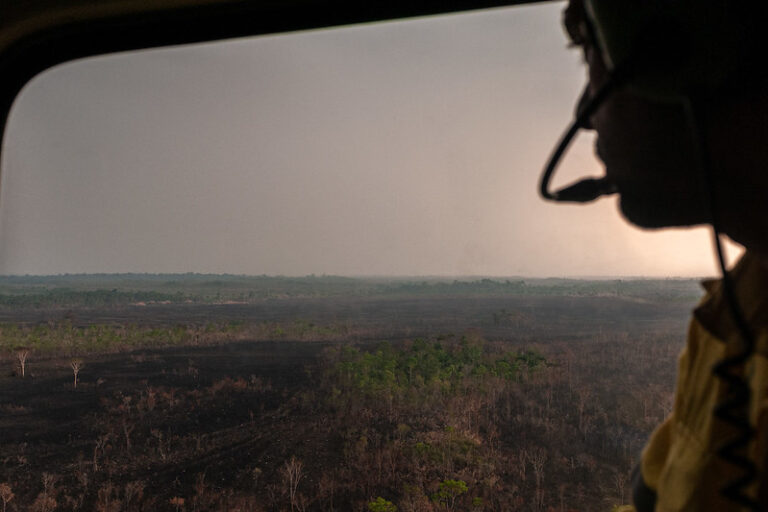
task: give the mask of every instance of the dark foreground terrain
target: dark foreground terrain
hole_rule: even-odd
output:
[[[608,296],[528,296],[313,298],[264,299],[246,304],[158,304],[111,307],[19,308],[0,311],[0,370],[0,511],[265,510],[414,511],[607,510],[628,500],[628,475],[650,430],[669,412],[676,354],[680,350],[692,300],[658,300]],[[80,365],[76,388],[72,365]],[[19,357],[26,352],[23,378]]]

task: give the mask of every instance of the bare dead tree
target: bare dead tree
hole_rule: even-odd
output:
[[[85,499],[85,494],[79,493],[75,496],[64,495],[63,500],[63,504],[65,508],[69,508],[74,512],[81,510]]]
[[[70,361],[70,366],[72,369],[74,377],[74,388],[77,388],[78,376],[81,370],[84,366],[84,362],[80,359],[76,358]]]
[[[666,392],[661,395],[661,399],[659,402],[661,407],[662,413],[662,418],[667,418],[671,414],[673,407],[675,398],[673,392]]]
[[[287,488],[291,505],[291,510],[294,512],[299,504],[297,500],[297,488],[303,472],[303,463],[293,456],[289,460],[285,462],[282,469],[283,483]]]
[[[51,512],[57,508],[58,504],[55,498],[55,490],[54,485],[58,479],[57,475],[43,472],[41,476],[43,486],[43,490],[37,497],[33,503],[31,509],[40,512]]]
[[[166,436],[161,430],[157,429],[151,429],[150,433],[153,437],[157,439],[158,443],[158,452],[162,460],[165,461],[167,460],[171,453],[171,446],[172,438],[170,430]]]
[[[193,510],[202,508],[201,506],[204,502],[209,491],[209,486],[206,484],[205,479],[206,478],[205,471],[201,472],[203,473],[198,473],[195,478],[195,482],[194,487],[195,491],[195,495],[192,499]]]
[[[334,506],[333,502],[335,493],[338,487],[338,483],[334,477],[327,472],[323,472],[318,483],[318,494],[321,499],[327,502],[326,509],[330,512],[334,512]]]
[[[175,507],[176,511],[179,512],[182,510],[185,504],[185,499],[181,497],[177,496],[172,497],[168,500],[170,504]]]
[[[566,487],[567,487],[565,483],[561,483],[558,487],[559,507],[559,512],[565,512],[565,499]]]
[[[614,481],[617,493],[619,497],[620,504],[623,504],[625,499],[625,492],[627,481],[628,480],[627,475],[621,472],[617,472],[614,476]]]
[[[125,440],[126,452],[130,454],[131,448],[131,444],[130,437],[135,428],[135,424],[129,424],[127,419],[123,417],[122,422],[122,428]]]
[[[263,472],[260,467],[255,467],[251,470],[251,474],[254,484],[254,486],[257,487],[260,479],[263,473]]]
[[[534,473],[536,484],[536,494],[537,508],[543,508],[543,492],[542,487],[544,475],[544,468],[547,458],[547,452],[544,448],[536,447],[529,452],[528,459],[530,462]]]
[[[26,363],[30,350],[26,347],[18,347],[15,353],[21,375],[22,379],[25,377]]]
[[[0,499],[3,503],[3,512],[6,512],[7,504],[14,499],[15,495],[12,491],[11,487],[8,483],[0,483]]]
[[[145,484],[141,481],[131,481],[126,483],[124,489],[124,510],[128,511],[134,509],[136,505],[141,499],[143,495]]]
[[[646,423],[650,423],[654,419],[649,414],[651,402],[651,398],[646,395],[641,398],[643,410],[643,418]]]
[[[534,472],[536,483],[536,487],[539,488],[542,486],[544,474],[544,468],[547,458],[547,453],[545,449],[537,447],[530,451],[528,457]]]
[[[111,481],[107,481],[97,492],[97,498],[96,509],[100,511],[113,512],[121,511],[121,500],[119,500],[119,490]]]
[[[585,435],[588,429],[587,422],[586,408],[592,398],[592,393],[589,389],[582,388],[577,389],[577,402],[579,417],[579,431]]]
[[[519,477],[524,483],[526,480],[526,474],[527,464],[529,456],[528,451],[525,447],[521,447],[517,458],[517,462],[515,466],[517,468]]]
[[[94,472],[98,472],[99,468],[98,461],[99,453],[100,451],[102,455],[110,438],[109,434],[105,434],[97,437],[94,448],[93,457],[93,461],[92,463]]]
[[[58,475],[45,472],[43,472],[41,476],[41,480],[43,485],[43,491],[47,497],[53,493],[55,484],[58,480]]]

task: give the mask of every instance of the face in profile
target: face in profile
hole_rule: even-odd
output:
[[[606,174],[617,186],[622,214],[631,222],[642,227],[652,228],[693,225],[707,222],[709,218],[707,204],[707,188],[698,164],[695,133],[682,102],[664,102],[649,99],[632,90],[631,83],[627,86],[619,89],[608,98],[591,118],[592,128],[597,131],[596,151],[606,168]],[[610,77],[598,47],[593,39],[580,0],[572,0],[565,12],[565,25],[572,42],[583,50],[588,70],[588,94],[594,94]]]

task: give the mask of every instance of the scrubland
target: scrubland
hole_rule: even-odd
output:
[[[7,306],[0,313],[0,511],[219,511],[606,511],[629,500],[628,477],[648,434],[671,410],[676,355],[683,346],[686,318],[696,298],[643,284],[643,295],[574,292],[572,287],[548,294],[484,292],[407,293],[379,296],[286,296],[236,304],[188,303]]]

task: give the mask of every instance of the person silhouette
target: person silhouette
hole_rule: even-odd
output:
[[[724,0],[649,2],[571,0],[564,12],[564,26],[573,46],[581,48],[588,71],[588,84],[577,106],[577,118],[551,159],[542,178],[542,195],[547,199],[588,201],[607,193],[618,193],[621,213],[630,223],[647,229],[711,224],[724,274],[722,279],[705,282],[706,295],[694,310],[686,345],[680,357],[673,413],[651,434],[633,478],[633,503],[637,511],[768,510],[768,211],[768,73],[762,63],[766,44],[760,34],[766,8],[755,4],[732,6]],[[549,179],[578,127],[597,131],[596,153],[605,165],[605,177],[552,193],[548,189]],[[721,232],[747,249],[735,267],[726,273],[719,241]]]

